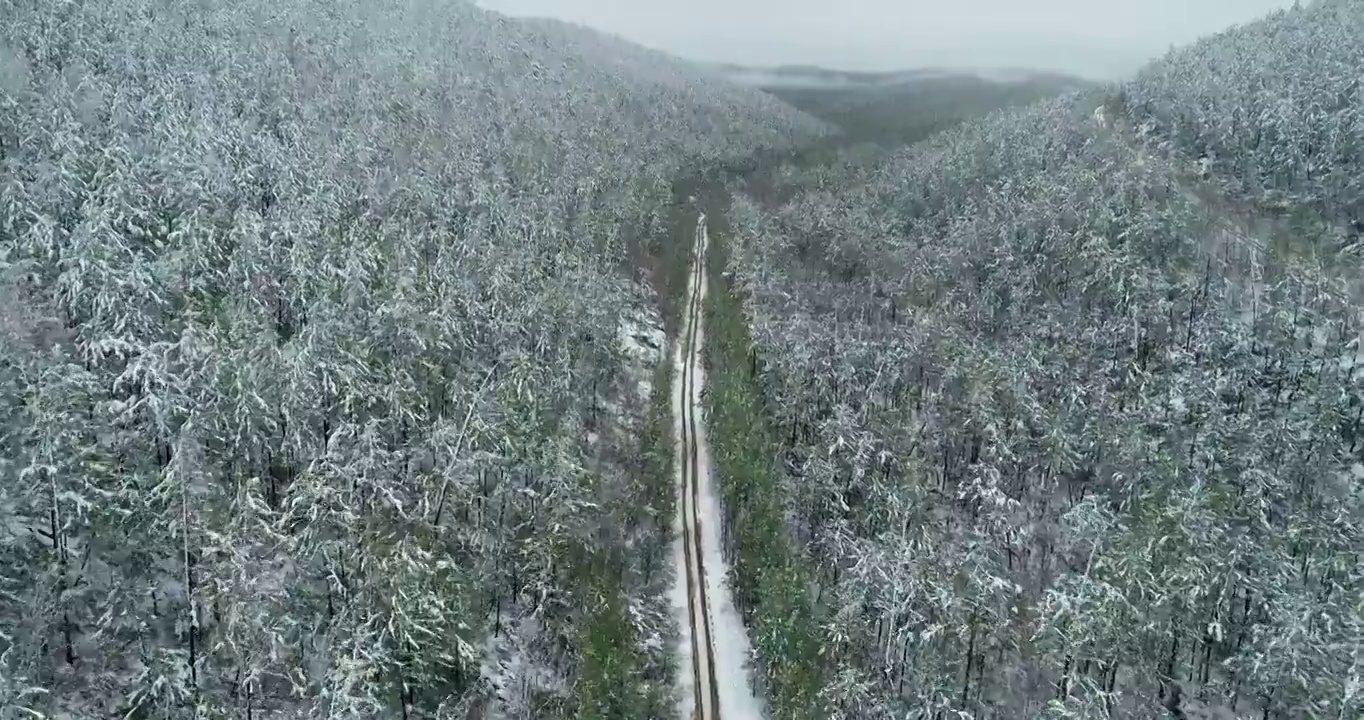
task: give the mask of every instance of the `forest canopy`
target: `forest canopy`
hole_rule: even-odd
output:
[[[630,248],[664,235],[671,180],[682,168],[791,145],[826,128],[767,95],[713,81],[663,55],[565,23],[512,20],[463,3],[426,0],[188,2],[0,1],[0,626],[0,716],[18,710],[50,717],[448,717],[493,700],[510,716],[570,714],[592,686],[575,683],[592,653],[590,625],[641,606],[638,554],[626,553],[628,517],[650,517],[637,482],[591,443],[627,362],[616,339],[623,321],[645,305],[625,269]],[[649,614],[620,631],[660,631],[666,621]],[[596,558],[632,557],[606,576]],[[654,673],[665,659],[657,647],[642,665]]]
[[[1279,13],[1170,53],[1130,81],[980,118],[894,153],[843,152],[833,163],[786,165],[733,185],[729,277],[753,337],[751,372],[780,458],[769,466],[798,563],[809,569],[814,660],[771,648],[762,660],[769,669],[811,662],[822,669],[807,696],[822,698],[830,715],[843,718],[1204,717],[1347,718],[1364,713],[1360,681],[1364,628],[1364,381],[1361,377],[1358,240],[1364,143],[1359,78],[1364,69],[1364,5],[1330,1]]]

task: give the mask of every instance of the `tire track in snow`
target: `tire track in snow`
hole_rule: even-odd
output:
[[[678,612],[687,614],[683,627],[687,637],[678,653],[689,655],[690,675],[681,679],[690,686],[680,712],[687,720],[761,720],[761,709],[749,686],[747,664],[749,645],[744,627],[724,581],[727,568],[720,550],[720,505],[711,483],[704,419],[701,415],[701,394],[704,383],[702,352],[704,341],[705,260],[708,238],[705,214],[700,214],[695,232],[688,281],[688,297],[681,336],[674,360],[678,378],[674,398],[676,444],[679,453],[677,489],[679,502],[680,548],[675,550],[675,562],[681,565],[674,601]]]
[[[702,284],[704,280],[704,259],[706,235],[703,215],[698,221],[691,254],[692,258],[689,276],[688,299],[682,348],[681,400],[679,404],[681,465],[682,540],[686,566],[686,585],[692,672],[693,718],[697,720],[719,720],[720,716],[708,593],[706,592],[703,537],[698,509],[700,497],[700,468],[698,452],[695,392],[696,367],[701,363],[698,339],[702,310]]]

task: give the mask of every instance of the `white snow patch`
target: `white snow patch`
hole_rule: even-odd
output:
[[[623,353],[632,361],[629,368],[639,400],[648,402],[652,393],[653,371],[666,349],[667,339],[661,319],[651,303],[640,303],[634,312],[622,318],[617,330],[617,338]],[[641,293],[653,294],[651,290],[644,288]]]
[[[1185,399],[1182,394],[1176,394],[1171,395],[1169,398],[1169,404],[1173,412],[1179,414],[1185,413],[1187,409],[1187,405]]]
[[[641,629],[647,628],[651,626],[649,619],[646,615],[647,610],[638,599],[631,599],[627,608],[635,627]],[[642,651],[649,652],[660,650],[664,647],[664,640],[661,634],[656,630],[650,630],[645,634],[641,634],[637,644]]]
[[[489,709],[489,718],[508,718],[525,717],[529,707],[532,690],[548,693],[561,694],[568,692],[564,680],[556,675],[546,661],[537,662],[528,659],[534,655],[532,647],[542,635],[542,627],[535,617],[512,617],[514,609],[504,608],[501,631],[496,637],[490,632],[482,644],[482,662],[480,666],[480,676],[493,687],[496,700]]]
[[[1106,108],[1105,106],[1101,104],[1093,110],[1093,119],[1100,127],[1107,128],[1109,127],[1109,121]]]
[[[618,340],[627,356],[648,360],[659,358],[667,341],[665,333],[656,312],[650,309],[639,309],[622,319],[617,331]]]

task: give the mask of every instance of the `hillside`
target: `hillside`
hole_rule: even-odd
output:
[[[776,718],[1349,718],[1364,715],[1360,648],[1364,646],[1364,446],[1359,261],[1364,53],[1364,4],[1338,0],[1280,13],[1173,52],[1121,86],[1069,95],[975,120],[892,154],[847,153],[831,165],[779,167],[733,185],[725,241],[712,261],[720,291],[711,305],[711,407],[739,598],[744,598]]]
[[[737,84],[763,88],[778,87],[829,88],[842,87],[892,86],[925,79],[970,77],[1001,82],[1024,82],[1028,81],[1070,83],[1075,84],[1085,82],[1080,79],[1048,71],[1037,71],[1018,68],[965,68],[927,67],[885,71],[855,71],[834,69],[811,65],[780,65],[773,67],[757,67],[725,63],[701,63],[704,68],[718,73]]]
[[[673,178],[682,169],[805,141],[826,127],[765,94],[714,81],[665,57],[571,25],[506,19],[460,2],[261,0],[185,3],[121,0],[110,2],[0,2],[0,557],[0,717],[100,718],[655,717],[670,704],[663,572],[670,498],[668,449],[658,444],[668,396],[652,296],[630,275],[638,257],[667,251]]]

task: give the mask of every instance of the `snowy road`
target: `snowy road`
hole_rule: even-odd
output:
[[[720,504],[712,482],[701,407],[701,391],[704,386],[702,352],[704,337],[703,321],[706,286],[704,259],[709,240],[704,213],[696,227],[682,335],[675,351],[674,409],[678,504],[674,559],[678,578],[672,599],[684,633],[679,651],[682,684],[681,717],[696,720],[761,720],[760,704],[751,691],[746,664],[750,646],[744,628],[732,602],[726,581],[726,568],[720,548]]]

